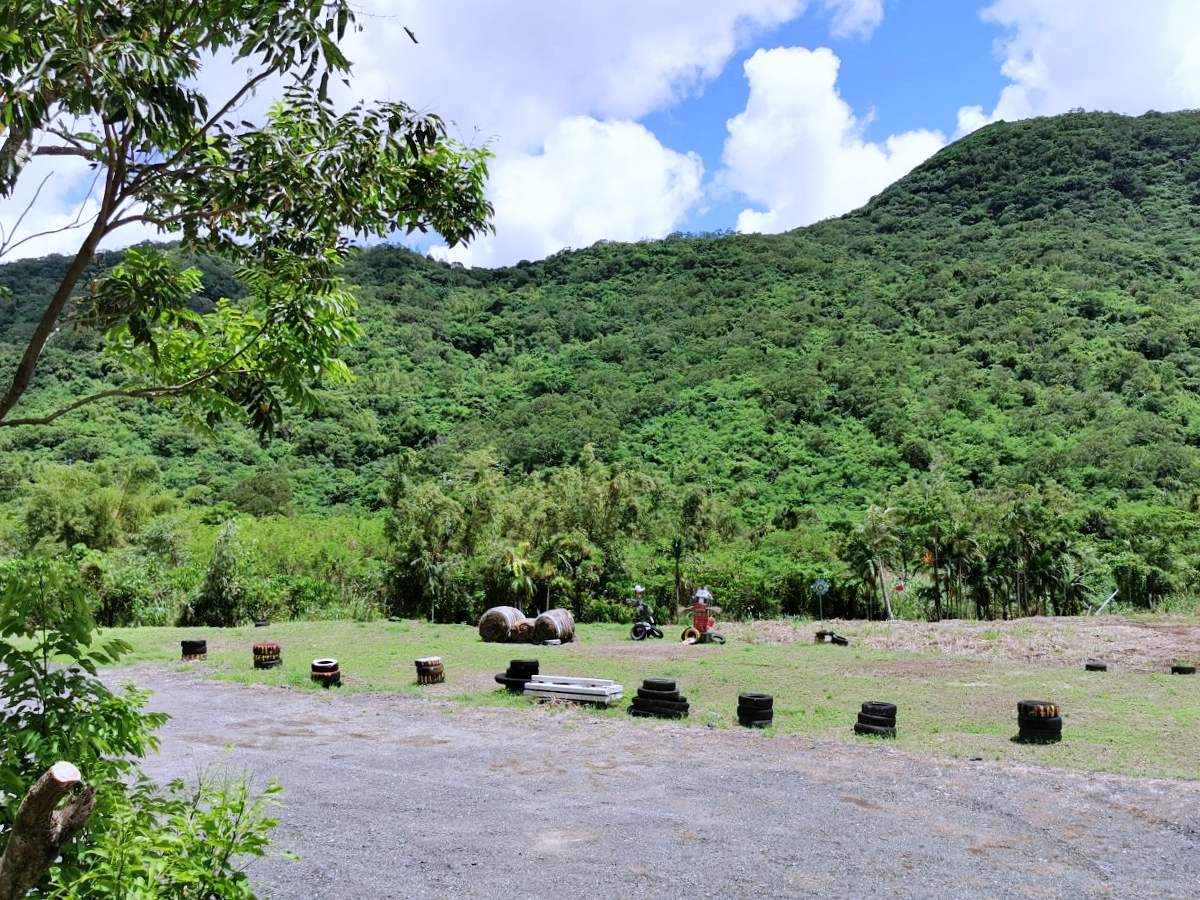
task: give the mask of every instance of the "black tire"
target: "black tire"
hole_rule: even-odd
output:
[[[206,640],[189,639],[181,641],[181,650],[183,655],[192,655],[203,654],[207,652],[207,645]]]
[[[316,673],[333,672],[338,671],[339,667],[338,660],[331,658],[323,658],[314,660],[311,665],[311,672]]]
[[[763,710],[745,711],[739,710],[737,714],[738,720],[744,724],[748,721],[764,721],[769,722],[773,720],[773,713],[769,710]]]
[[[271,624],[269,620],[257,620],[253,623],[255,627],[267,627]]]
[[[738,707],[750,710],[771,710],[773,707],[773,696],[762,693],[746,692],[738,695]]]
[[[681,635],[681,642],[686,642],[689,640],[698,641],[700,636],[699,631],[693,627],[686,627]]]
[[[1085,662],[1085,671],[1102,672],[1106,672],[1108,668],[1107,664],[1102,662]]]
[[[1059,716],[1059,709],[1057,705],[1048,701],[1036,700],[1022,700],[1017,703],[1019,717],[1034,718],[1052,718]]]
[[[657,639],[663,639],[664,635],[663,631],[659,627],[651,626],[648,632],[649,636],[653,637]]]
[[[638,622],[631,627],[630,635],[633,640],[638,641],[644,640],[646,638],[648,631],[647,626],[643,623]]]
[[[714,633],[709,633],[709,642],[718,644],[723,645],[727,642],[723,635],[718,634]]]
[[[648,678],[643,680],[642,689],[654,692],[669,692],[676,691],[676,683],[674,680],[662,678]]]
[[[886,727],[859,723],[854,724],[854,730],[855,734],[889,738],[896,738],[896,731],[895,727]]]
[[[690,708],[688,702],[685,700],[675,702],[671,701],[664,701],[648,700],[641,698],[635,698],[631,704],[637,708],[649,711],[679,711],[686,712]]]
[[[505,675],[496,675],[495,679],[497,683],[502,685],[511,691],[518,692],[523,692],[528,683],[528,679],[512,677]]]
[[[676,701],[680,700],[680,694],[678,690],[666,691],[649,690],[644,688],[637,689],[637,697],[649,700]]]
[[[1048,730],[1061,730],[1063,723],[1061,716],[1057,716],[1048,718],[1041,718],[1018,716],[1018,723],[1020,727],[1025,728]]]
[[[270,669],[278,667],[282,664],[280,659],[274,659],[276,660],[262,661],[254,661],[254,668],[259,669]]]
[[[895,717],[876,716],[865,713],[858,713],[857,721],[861,724],[887,728],[895,728],[896,724]]]
[[[512,659],[509,664],[508,670],[514,673],[529,672],[536,674],[539,668],[539,660],[535,659]]]
[[[1180,675],[1194,675],[1196,671],[1195,665],[1187,664],[1176,664],[1171,667],[1171,674]]]
[[[895,704],[881,701],[866,701],[861,706],[862,713],[872,716],[895,719],[898,709]]]
[[[832,644],[840,646],[848,646],[849,642],[847,638],[835,634],[831,636],[830,641]]]

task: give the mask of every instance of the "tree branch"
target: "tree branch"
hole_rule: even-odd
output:
[[[17,812],[0,865],[0,900],[19,900],[40,881],[67,842],[87,823],[96,801],[95,789],[88,788],[70,799],[59,809],[58,805],[82,779],[79,769],[70,763],[60,761],[52,766],[29,790]]]
[[[274,322],[274,318],[268,318],[245,344],[224,360],[205,371],[179,384],[153,387],[108,389],[79,399],[47,415],[12,419],[0,419],[0,428],[27,425],[48,425],[57,419],[86,405],[114,397],[151,399],[181,395],[194,388],[202,382],[222,374],[250,374],[250,370],[244,369],[231,370],[227,368],[249,351],[262,337]]]
[[[47,341],[54,332],[58,320],[67,304],[101,240],[108,231],[108,223],[118,192],[118,186],[125,173],[120,158],[107,168],[105,187],[99,211],[90,231],[77,252],[68,270],[42,315],[21,359],[8,389],[0,400],[0,422],[1,424],[29,386]],[[106,135],[111,135],[111,129],[106,125]]]
[[[83,148],[54,145],[39,147],[33,151],[32,156],[73,156],[91,159],[93,156],[93,152]]]

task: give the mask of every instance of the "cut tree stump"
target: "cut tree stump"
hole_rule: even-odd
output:
[[[96,799],[94,788],[86,788],[59,808],[59,804],[70,791],[82,782],[81,772],[70,762],[61,761],[54,764],[30,789],[21,804],[9,835],[6,849],[0,860],[0,900],[20,900],[42,878],[68,841],[81,829],[91,815]]]

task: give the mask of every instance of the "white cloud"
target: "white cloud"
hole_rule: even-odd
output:
[[[1140,115],[1150,109],[1165,111],[1200,106],[1200,47],[1195,38],[1200,29],[1200,4],[1193,0],[1090,0],[1086,2],[1047,2],[1043,0],[997,0],[983,10],[983,19],[1007,30],[1007,35],[996,43],[1007,84],[990,114],[980,105],[959,110],[959,135],[993,121],[1058,114],[1075,107]]]
[[[663,148],[653,135],[630,122],[694,96],[723,71],[732,57],[759,36],[813,9],[826,13],[835,35],[867,37],[883,16],[883,0],[578,0],[572,2],[465,0],[452,4],[413,0],[368,0],[358,15],[363,29],[347,37],[346,53],[356,64],[348,87],[332,85],[340,101],[402,99],[419,109],[435,111],[454,124],[452,131],[473,145],[490,140],[496,153],[490,194],[497,207],[498,235],[475,250],[452,253],[455,258],[506,262],[604,238],[658,237],[679,226],[698,198],[699,159]],[[200,81],[215,101],[242,80],[244,68],[224,59],[203,69]],[[73,216],[70,194],[87,186],[74,182],[52,203],[42,205],[49,219]],[[278,88],[264,88],[244,105],[243,117],[258,118]],[[11,198],[0,201],[0,218],[14,204]],[[568,146],[582,163],[569,164],[564,149]],[[420,43],[410,41],[404,26],[415,32]],[[29,246],[43,253],[51,244]],[[636,146],[644,157],[630,156]],[[515,195],[517,208],[506,208]]]
[[[840,60],[831,50],[794,47],[757,51],[744,65],[751,92],[745,110],[727,123],[729,133],[723,155],[722,183],[766,210],[745,209],[737,218],[738,231],[779,232],[854,209],[938,150],[945,142],[942,133],[920,130],[893,135],[881,143],[864,140],[862,133],[867,123],[857,118],[836,89]]]
[[[349,56],[357,62],[352,91],[368,100],[399,99],[457,121],[468,135],[475,129],[485,138],[496,137],[499,153],[535,152],[561,119],[585,114],[602,119],[635,119],[694,94],[700,86],[718,75],[736,50],[756,34],[797,17],[809,0],[577,0],[567,3],[549,3],[544,0],[461,0],[455,3],[431,3],[426,0],[403,0],[386,4],[387,16],[360,18],[367,28],[349,41]],[[414,45],[403,30],[406,25],[416,33],[419,43]]]
[[[823,6],[831,16],[831,31],[836,37],[869,37],[883,20],[883,0],[823,0]]]
[[[547,138],[541,153],[503,157],[493,168],[490,193],[496,208],[496,234],[466,247],[436,249],[436,256],[471,265],[494,265],[514,262],[522,257],[539,258],[565,247],[585,247],[600,239],[627,240],[662,236],[674,230],[701,197],[702,163],[695,153],[682,154],[664,147],[643,125],[623,120],[599,121],[589,117],[573,117],[562,120]]]

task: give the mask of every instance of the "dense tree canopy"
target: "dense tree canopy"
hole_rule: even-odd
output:
[[[274,427],[285,403],[311,408],[315,389],[348,380],[338,352],[356,335],[355,302],[338,277],[348,233],[362,237],[433,228],[453,244],[485,230],[491,210],[483,195],[486,151],[465,149],[449,139],[440,120],[396,102],[338,110],[329,95],[329,80],[351,70],[338,44],[355,20],[345,0],[227,0],[165,4],[67,0],[7,0],[0,7],[0,198],[12,195],[30,160],[45,156],[83,160],[94,173],[95,215],[67,225],[82,234],[77,252],[59,276],[13,368],[0,370],[0,426],[45,425],[89,403],[113,397],[166,398],[187,415],[210,425],[227,416],[245,417],[266,432]],[[84,324],[100,333],[117,368],[115,384],[30,413],[17,411],[53,334],[65,325]],[[116,231],[139,222],[182,237],[182,248],[214,254],[234,265],[245,295],[240,302],[219,302],[204,311],[195,308],[202,272],[155,247],[132,251],[117,265],[87,277],[97,246]],[[198,87],[206,68],[250,72],[224,96],[210,98]],[[284,93],[259,124],[239,118],[242,104],[260,87],[278,89]],[[26,241],[16,220],[0,238],[0,258]]]
[[[54,518],[45,498],[69,505],[56,463],[71,463],[110,484],[114,456],[147,455],[157,461],[157,481],[139,487],[123,547],[109,552],[113,597],[139,596],[149,610],[203,582],[200,560],[186,576],[138,544],[144,507],[171,510],[143,521],[202,522],[205,559],[221,521],[240,512],[300,517],[245,519],[247,582],[270,604],[296,612],[332,608],[328,584],[352,597],[379,596],[407,611],[457,618],[498,596],[587,605],[619,596],[638,579],[663,606],[673,601],[676,558],[684,581],[708,580],[727,609],[737,613],[816,610],[808,585],[819,576],[833,583],[824,611],[883,614],[885,598],[903,614],[1006,615],[1034,611],[1072,612],[1119,587],[1119,600],[1144,607],[1196,596],[1200,551],[1197,478],[1200,461],[1200,307],[1196,305],[1200,238],[1200,116],[1077,114],[985,128],[948,148],[854,214],[779,236],[716,235],[597,246],[495,271],[452,268],[392,246],[350,251],[345,271],[361,308],[362,337],[346,357],[358,380],[318,390],[321,407],[264,446],[232,429],[203,442],[165,411],[121,401],[35,431],[1,431],[0,514],[7,510],[11,553],[35,538],[70,543],[35,523],[88,521],[84,512]],[[50,409],[76,390],[104,390],[114,376],[95,332],[79,328],[51,341],[31,404]],[[13,302],[0,304],[0,362],[12,359],[69,260],[51,258],[0,267]],[[583,484],[608,486],[630,504],[611,543],[592,514],[570,521],[558,511]],[[220,259],[187,256],[201,274],[200,303],[246,291]],[[322,550],[301,533],[316,514],[332,531]],[[290,528],[298,562],[285,566],[280,533]],[[115,254],[97,261],[104,271],[122,262]],[[440,531],[419,526],[432,514]]]

